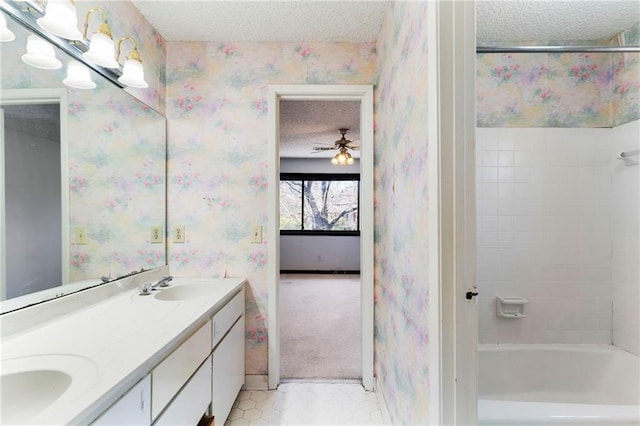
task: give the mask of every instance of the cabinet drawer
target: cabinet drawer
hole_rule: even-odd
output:
[[[244,287],[242,290],[219,311],[213,316],[212,339],[213,347],[215,347],[240,316],[244,315],[245,305]]]
[[[204,362],[181,391],[157,420],[154,425],[196,425],[204,413],[206,412],[211,401],[211,358],[209,357]]]
[[[150,393],[151,395],[151,376],[147,375],[116,402],[95,421],[92,425],[107,425],[111,426],[116,425],[147,425],[151,424]]]
[[[212,345],[211,340],[211,330],[212,326],[210,320],[179,347],[173,352],[152,371],[152,419],[155,419],[158,415],[210,353]]]

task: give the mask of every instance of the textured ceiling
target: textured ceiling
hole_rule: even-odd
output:
[[[253,1],[225,0],[174,1],[169,0],[133,0],[134,4],[167,41],[284,41],[288,42],[315,41],[371,42],[377,39],[385,15],[390,5],[391,1],[325,0],[314,1],[302,0],[257,0]],[[640,20],[640,0],[476,0],[477,44],[499,43],[506,44],[525,41],[579,41],[608,39],[629,28]],[[353,140],[359,140],[359,104],[353,102],[283,101],[281,105],[281,138],[280,151],[282,157],[330,157],[330,152],[311,154],[313,146],[319,144],[331,144],[340,137],[338,129],[342,127],[351,129],[346,138]]]
[[[327,158],[335,155],[336,151],[317,152],[313,153],[313,146],[328,145],[333,146],[334,142],[342,137],[339,132],[340,127],[350,129],[345,138],[355,142],[359,140],[360,114],[360,101],[280,101],[280,156],[291,158]],[[359,152],[350,152],[354,157],[359,158]],[[359,146],[360,142],[352,144]]]
[[[167,41],[340,41],[359,42],[376,40],[390,1],[326,0],[311,1],[303,0],[257,0],[251,1],[229,0],[193,0],[189,1],[161,0],[133,0],[134,4]],[[640,1],[634,0],[477,0],[476,5],[478,43],[526,41],[574,41],[607,39],[632,26],[640,20]]]
[[[390,1],[273,1],[269,0],[247,1],[224,1],[216,0],[202,1],[134,0],[134,4],[161,34],[166,40],[175,41],[324,41],[369,42],[376,40]]]
[[[608,39],[640,22],[640,0],[537,0],[477,0],[476,7],[477,31],[477,43],[525,41],[580,41]]]
[[[60,112],[58,104],[27,104],[23,105],[3,105],[2,109],[4,113],[5,126],[28,134],[59,143],[60,139]]]

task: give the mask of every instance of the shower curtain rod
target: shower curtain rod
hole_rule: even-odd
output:
[[[493,47],[489,46],[478,46],[476,49],[476,53],[597,53],[628,52],[640,52],[640,46],[509,46],[503,47],[497,46]]]

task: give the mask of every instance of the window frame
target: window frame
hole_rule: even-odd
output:
[[[357,191],[358,195],[357,200],[357,230],[285,230],[280,229],[280,235],[304,235],[327,236],[360,236],[360,204],[361,196],[360,173],[280,173],[280,177],[279,182],[286,181],[301,181],[303,189],[305,181],[357,181]],[[301,226],[304,227],[304,191],[301,191]]]

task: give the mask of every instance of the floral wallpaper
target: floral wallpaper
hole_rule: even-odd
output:
[[[427,89],[428,76],[426,72],[428,60],[426,17],[428,2],[396,2],[387,16],[378,40],[378,77],[375,95],[376,110],[375,155],[375,373],[388,407],[393,424],[428,424],[430,367],[428,363],[430,325],[428,317],[430,301],[425,270],[429,264],[427,239],[428,231],[426,215],[415,212],[426,212],[429,204],[429,183],[426,179],[428,154]]]
[[[150,226],[160,226],[164,229],[166,138],[165,119],[149,106],[92,72],[92,79],[98,86],[91,90],[69,89],[61,83],[66,74],[65,67],[55,70],[42,70],[27,65],[20,60],[26,44],[27,32],[11,20],[9,24],[17,39],[0,46],[1,61],[0,78],[2,89],[62,88],[68,91],[68,136],[70,247],[69,281],[100,278],[104,276],[116,277],[143,268],[165,265],[164,244],[150,244]],[[75,230],[77,226],[87,226],[88,244],[75,245]],[[57,56],[64,64],[69,59],[65,54],[58,52]],[[153,96],[157,108],[163,96]],[[164,93],[162,86],[158,86],[154,93]],[[155,68],[164,69],[156,63],[149,62]]]
[[[640,119],[640,53],[618,53],[611,56],[612,60],[615,65],[615,74],[612,86],[612,127],[619,126]],[[640,22],[623,33],[622,35],[626,45],[640,45]]]
[[[78,90],[69,90],[69,179],[71,250],[70,281],[106,276],[117,277],[141,268],[147,269],[165,264],[165,243],[150,243],[151,226],[160,226],[164,231],[165,211],[165,195],[166,151],[164,118],[143,103],[133,101],[130,95],[108,83],[101,83],[99,87],[90,92]],[[87,226],[88,244],[74,244],[75,226]]]
[[[179,276],[221,276],[244,277],[248,279],[246,307],[247,374],[267,374],[267,240],[274,237],[266,233],[268,213],[267,192],[267,90],[269,84],[371,84],[375,81],[376,47],[374,43],[262,43],[168,42],[167,47],[167,108],[169,151],[168,187],[169,227],[185,225],[186,242],[182,244],[169,243],[169,263],[172,273]],[[251,225],[263,225],[264,244],[250,244],[250,230]]]
[[[477,54],[477,123],[479,127],[614,127],[640,118],[639,96],[640,88],[640,53],[519,53],[515,54]],[[626,45],[638,44],[638,25],[625,32]]]

